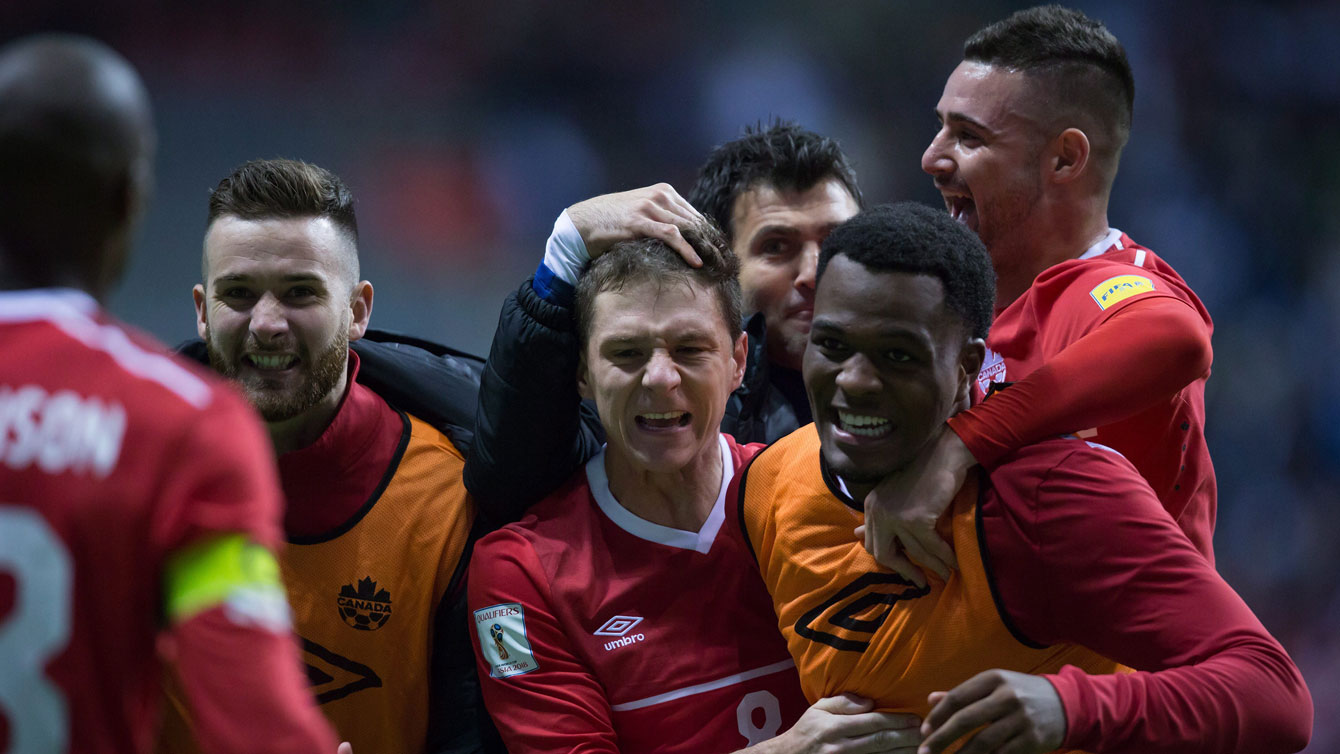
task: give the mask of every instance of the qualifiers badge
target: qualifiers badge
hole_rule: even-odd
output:
[[[1112,277],[1102,282],[1090,291],[1091,296],[1103,311],[1119,302],[1138,295],[1156,290],[1151,279],[1139,275],[1129,274]]]
[[[475,610],[473,614],[482,654],[490,669],[490,677],[505,678],[530,672],[539,668],[525,632],[524,607],[518,603],[506,603]]]

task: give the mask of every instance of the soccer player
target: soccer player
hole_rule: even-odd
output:
[[[691,269],[667,243],[655,239],[623,240],[597,258],[577,285],[575,326],[580,348],[578,387],[596,406],[609,443],[552,496],[534,507],[523,520],[484,537],[476,547],[468,583],[473,633],[486,704],[511,752],[726,752],[757,744],[757,752],[882,751],[912,752],[919,739],[914,718],[870,712],[868,702],[833,695],[806,710],[791,659],[775,625],[771,604],[739,536],[726,536],[726,487],[759,446],[743,446],[718,430],[728,397],[743,377],[746,359],[736,261],[717,231],[705,224],[684,232],[702,266]],[[551,338],[510,299],[498,337],[524,332],[528,347],[510,350],[508,371],[536,371],[532,387],[543,389],[548,357],[567,341]],[[643,228],[646,204],[630,209],[615,195],[588,200],[574,212],[580,224],[586,209]],[[558,396],[575,416],[574,397]],[[569,310],[551,310],[550,317],[573,316]]]
[[[746,129],[744,136],[715,148],[703,165],[691,194],[692,205],[665,183],[624,193],[627,204],[639,203],[637,235],[661,239],[692,260],[693,255],[677,229],[701,218],[695,206],[720,226],[739,261],[746,312],[757,312],[744,327],[750,338],[749,363],[744,382],[728,402],[721,429],[743,443],[773,441],[811,420],[798,370],[812,308],[814,272],[820,242],[830,229],[860,210],[862,198],[851,163],[835,141],[787,122]],[[558,399],[552,394],[559,384],[543,392],[516,389],[528,376],[502,370],[510,360],[496,349],[482,378],[482,400],[476,422],[478,435],[465,476],[485,512],[503,521],[516,520],[529,504],[551,492],[598,449],[602,440],[598,419],[588,411],[579,425],[566,398],[576,390],[569,382]],[[569,308],[576,280],[586,262],[609,244],[608,236],[623,237],[627,215],[590,213],[590,205],[578,204],[560,215],[538,271],[505,306],[525,309],[543,330],[552,325],[570,341],[549,351],[551,368],[564,376],[576,374],[577,349],[572,346],[562,319],[548,314]],[[522,430],[531,426],[553,427],[556,431],[538,433]],[[495,337],[495,349],[511,341]],[[546,343],[555,341],[547,334],[536,339]]]
[[[277,456],[285,499],[284,530],[288,544],[279,555],[314,694],[339,734],[357,752],[455,752],[479,749],[477,686],[464,616],[464,572],[475,513],[461,480],[463,455],[445,434],[388,402],[357,379],[360,363],[348,344],[364,335],[373,308],[373,285],[360,278],[353,196],[337,176],[317,166],[290,160],[259,160],[242,165],[220,182],[211,195],[203,258],[203,283],[193,288],[198,330],[213,369],[237,382],[264,419]]]
[[[763,450],[735,480],[727,522],[742,527],[773,597],[778,617],[810,700],[845,690],[874,700],[880,709],[924,715],[922,752],[939,752],[970,735],[960,752],[1041,752],[1063,747],[1094,752],[1295,752],[1307,744],[1313,715],[1310,695],[1290,658],[1174,522],[1135,467],[1112,449],[1072,436],[1043,440],[1007,454],[990,472],[973,472],[939,523],[960,561],[950,578],[917,585],[879,566],[849,531],[863,516],[859,501],[881,480],[906,472],[948,417],[967,406],[983,359],[992,312],[993,274],[980,240],[944,213],[914,203],[869,209],[835,229],[823,244],[811,337],[802,369],[816,421]]]
[[[980,397],[996,383],[1014,383],[1001,396],[953,417],[916,465],[925,471],[908,476],[902,488],[882,488],[868,502],[866,541],[879,560],[920,582],[921,574],[896,550],[895,539],[921,564],[945,576],[954,557],[932,528],[972,464],[991,470],[1013,449],[1067,431],[1117,449],[1134,464],[1199,551],[1213,562],[1212,536],[1216,507],[1215,478],[1204,435],[1204,387],[1211,366],[1211,318],[1195,294],[1168,263],[1108,223],[1107,207],[1121,152],[1130,134],[1134,83],[1121,43],[1102,25],[1073,10],[1048,5],[1019,12],[974,34],[965,44],[964,59],[950,75],[935,111],[941,126],[921,159],[952,216],[980,235],[998,273],[995,323],[976,390]]]
[[[135,70],[115,52],[87,38],[52,35],[22,39],[0,50],[0,353],[0,625],[0,747],[7,751],[129,754],[145,751],[152,738],[161,696],[159,651],[176,664],[185,695],[196,710],[201,744],[209,752],[334,752],[336,742],[306,693],[289,630],[289,615],[271,548],[279,542],[280,498],[264,435],[244,401],[224,384],[169,356],[163,347],[116,322],[97,303],[120,275],[152,172],[153,125],[147,96]]]

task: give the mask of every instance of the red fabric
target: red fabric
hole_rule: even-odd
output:
[[[217,607],[199,614],[178,626],[169,634],[182,689],[190,705],[193,730],[202,751],[208,754],[250,754],[257,751],[278,754],[332,754],[338,743],[307,689],[293,636],[235,623],[225,614],[226,607]]]
[[[484,537],[475,547],[469,581],[471,629],[485,700],[510,752],[728,752],[750,744],[741,729],[781,732],[789,728],[807,707],[793,662],[776,625],[772,602],[737,528],[724,525],[736,507],[721,500],[699,536],[706,552],[645,538],[616,524],[601,508],[586,469],[561,490],[533,508],[524,520]],[[481,649],[494,625],[528,641],[533,660],[513,645],[502,673]],[[761,446],[739,446],[727,437],[736,474]],[[618,615],[637,622],[626,633],[606,625]],[[684,695],[651,703],[648,699],[677,692]],[[603,452],[590,463],[603,470]],[[734,678],[758,670],[757,677]]]
[[[91,298],[75,292],[34,291],[0,294],[0,448],[0,540],[0,568],[17,587],[15,603],[0,621],[12,643],[0,650],[0,666],[10,678],[24,679],[20,698],[0,700],[12,747],[21,735],[43,729],[60,737],[37,744],[38,749],[117,754],[147,750],[161,697],[156,638],[163,624],[163,566],[173,551],[206,537],[238,531],[272,548],[280,542],[278,489],[269,441],[250,408],[231,389],[100,313]],[[225,679],[256,669],[254,655],[244,652],[233,657]],[[6,652],[16,647],[47,664],[31,668]],[[285,693],[303,693],[306,684],[294,673],[284,676]],[[119,413],[125,417],[123,434],[105,419]],[[63,698],[64,718],[56,710]]]
[[[1069,723],[1064,746],[1097,752],[1201,752],[1255,754],[1296,751],[1306,745],[1312,724],[1312,701],[1300,673],[1281,646],[1182,533],[1134,469],[1117,452],[1073,439],[1055,439],[1032,445],[1003,459],[980,508],[984,535],[1000,606],[1022,636],[1041,645],[1065,642],[1082,645],[1141,672],[1107,676],[1084,674],[1071,667],[1049,677],[1060,695]]]
[[[1044,271],[1025,294],[998,314],[987,342],[988,352],[978,383],[979,399],[992,382],[1013,382],[1010,387],[948,421],[982,466],[991,470],[1002,456],[1029,443],[1069,432],[1119,450],[1135,465],[1197,548],[1213,562],[1212,540],[1217,494],[1213,468],[1204,436],[1204,387],[1210,368],[1212,321],[1200,301],[1175,271],[1155,255],[1123,235],[1115,248],[1090,259],[1071,260]],[[1148,280],[1154,289],[1102,307],[1094,295],[1105,282],[1122,275],[1138,275]]]
[[[284,528],[289,537],[315,537],[334,530],[344,524],[366,505],[386,475],[405,429],[399,414],[372,390],[355,381],[359,366],[357,354],[350,350],[346,393],[332,422],[315,442],[307,447],[281,455],[278,460],[281,484],[286,501]]]

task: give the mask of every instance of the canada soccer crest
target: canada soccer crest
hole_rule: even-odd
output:
[[[988,348],[985,352],[985,356],[982,367],[977,378],[980,395],[985,397],[989,392],[992,382],[1001,383],[1006,382],[1006,365],[1002,356]]]
[[[385,624],[391,615],[391,597],[387,589],[378,589],[377,583],[368,576],[357,581],[357,589],[352,585],[346,585],[342,587],[337,598],[337,604],[340,616],[349,626],[359,630],[370,631],[377,630]]]

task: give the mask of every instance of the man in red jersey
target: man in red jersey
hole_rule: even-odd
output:
[[[977,388],[979,398],[998,383],[1013,383],[1003,394],[952,418],[914,466],[876,491],[866,502],[866,544],[877,559],[916,581],[924,578],[904,554],[944,576],[955,561],[949,547],[934,534],[933,526],[973,464],[990,470],[1009,452],[1046,437],[1069,432],[1114,448],[1131,460],[1199,551],[1213,562],[1212,537],[1216,506],[1215,478],[1204,435],[1204,388],[1211,364],[1211,318],[1195,294],[1167,263],[1108,224],[1107,206],[1120,155],[1130,133],[1134,83],[1122,45],[1106,28],[1075,10],[1047,6],[1021,11],[974,34],[965,44],[964,61],[951,73],[936,111],[941,127],[921,159],[951,214],[983,239],[997,272],[996,316]]]
[[[555,494],[533,507],[525,518],[483,538],[475,548],[468,589],[475,644],[486,703],[512,752],[726,752],[756,745],[760,753],[826,750],[837,752],[912,751],[919,740],[914,717],[871,712],[868,702],[840,696],[820,700],[808,711],[765,589],[751,571],[745,542],[725,526],[725,489],[759,445],[741,446],[718,430],[728,397],[745,373],[745,349],[736,261],[718,232],[705,225],[686,202],[668,208],[686,226],[683,252],[655,239],[623,240],[636,236],[653,190],[597,198],[570,208],[571,226],[596,259],[577,284],[574,322],[571,308],[509,297],[490,367],[529,378],[524,388],[566,400],[575,419],[575,396],[561,395],[570,377],[550,373],[544,358],[567,343],[564,331],[574,327],[581,350],[578,388],[596,406],[609,443]],[[678,255],[695,253],[703,265],[693,270]]]
[[[208,752],[332,752],[336,743],[306,691],[289,630],[289,615],[271,548],[279,544],[279,492],[264,433],[241,398],[203,373],[168,356],[160,346],[115,322],[97,304],[121,272],[152,170],[153,128],[147,97],[136,73],[118,54],[91,40],[63,35],[22,39],[0,53],[0,351],[0,542],[0,751],[136,753],[148,750],[159,706],[160,645],[179,670],[185,693],[198,712],[200,741]]]

